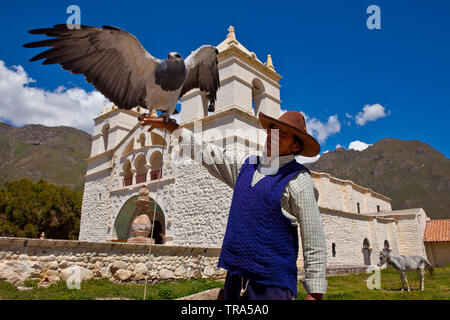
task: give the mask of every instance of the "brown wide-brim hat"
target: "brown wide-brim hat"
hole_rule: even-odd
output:
[[[308,157],[313,157],[320,153],[320,145],[313,136],[307,133],[305,119],[302,113],[294,111],[287,111],[277,119],[271,117],[266,115],[262,112],[259,112],[259,119],[261,124],[264,129],[270,129],[272,124],[274,124],[280,129],[289,131],[298,136],[304,143],[303,148],[300,155]]]

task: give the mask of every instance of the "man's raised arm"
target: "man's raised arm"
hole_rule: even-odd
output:
[[[186,150],[191,159],[200,161],[204,167],[208,170],[211,175],[222,181],[232,188],[234,188],[239,171],[248,155],[248,154],[234,150],[230,150],[214,145],[214,144],[204,140],[199,136],[177,124],[175,120],[171,119],[166,123],[160,118],[146,117],[141,125],[151,125],[149,132],[156,128],[164,130],[164,128],[174,135],[172,136],[179,141],[181,147]]]

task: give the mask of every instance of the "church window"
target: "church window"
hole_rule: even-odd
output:
[[[334,243],[332,243],[332,257],[335,257],[336,255],[336,244]]]
[[[261,80],[257,78],[255,78],[252,82],[252,107],[254,111],[254,115],[257,116],[260,110],[260,104],[263,96],[264,90],[265,92],[264,86]]]
[[[360,213],[360,204],[361,203],[357,202],[357,213]]]
[[[364,265],[370,265],[371,263],[371,254],[370,243],[368,239],[366,238],[364,238],[363,245],[363,249]]]

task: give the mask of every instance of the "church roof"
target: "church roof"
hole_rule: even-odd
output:
[[[427,221],[424,237],[424,242],[450,242],[450,219],[443,219],[441,220],[433,220]]]

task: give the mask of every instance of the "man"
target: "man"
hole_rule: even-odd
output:
[[[262,127],[268,131],[263,157],[251,156],[238,152],[230,153],[225,149],[204,141],[188,130],[184,130],[173,120],[165,122],[160,118],[145,117],[141,125],[152,125],[149,131],[155,128],[165,128],[172,133],[176,132],[182,139],[190,145],[190,149],[201,152],[202,164],[212,175],[234,188],[232,202],[218,266],[227,270],[224,292],[224,298],[228,300],[264,300],[268,299],[291,300],[297,296],[297,271],[298,239],[297,226],[300,226],[305,272],[305,278],[302,282],[307,292],[307,300],[321,299],[327,288],[326,273],[326,244],[313,181],[308,170],[294,159],[297,154],[312,157],[320,153],[320,146],[316,140],[306,132],[306,124],[302,113],[289,110],[277,119],[268,116],[260,112],[259,117]],[[192,152],[191,158],[200,159]],[[272,137],[272,133],[277,132],[278,136]]]

